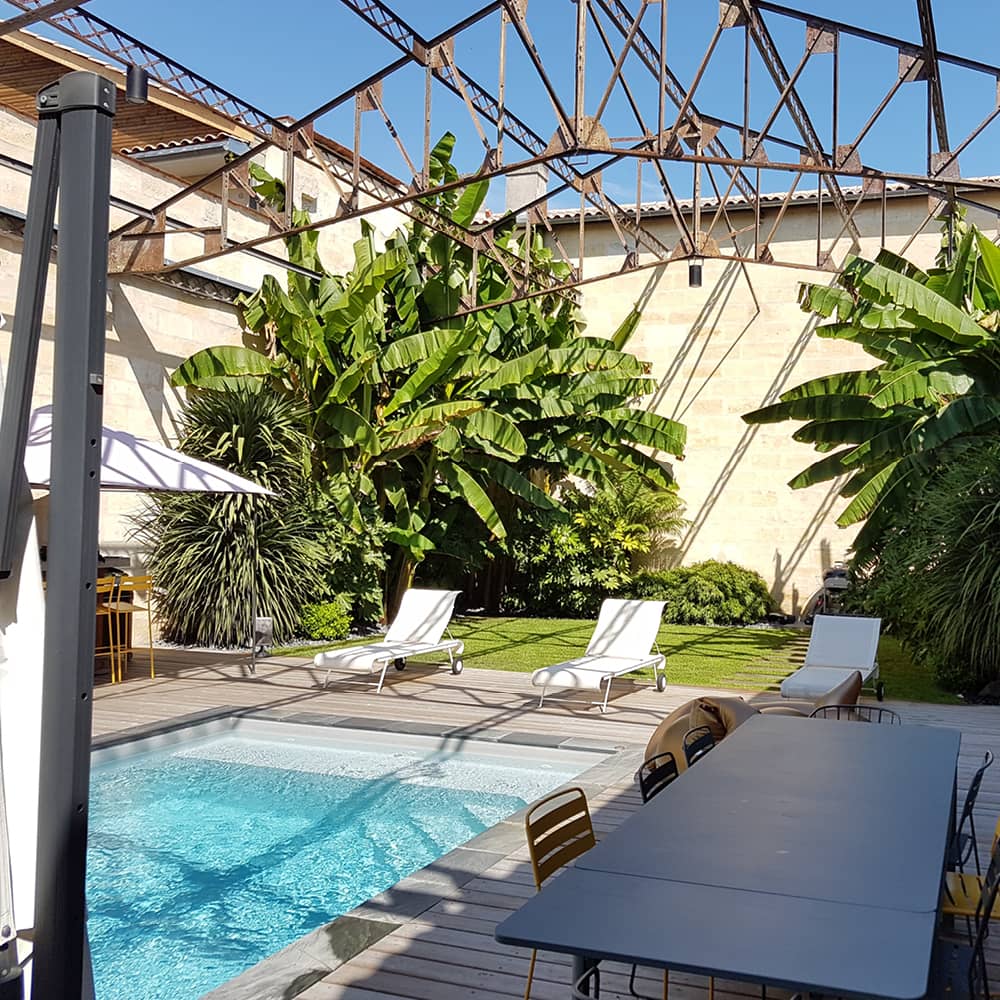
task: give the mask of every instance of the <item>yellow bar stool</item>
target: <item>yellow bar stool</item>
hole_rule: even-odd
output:
[[[116,620],[116,629],[119,633],[116,638],[116,649],[118,664],[118,679],[122,682],[127,666],[127,655],[140,648],[149,650],[150,678],[155,678],[155,669],[152,639],[152,595],[153,583],[151,575],[139,575],[119,577],[115,599],[108,604],[111,614]],[[121,616],[133,616],[139,614],[146,614],[148,624],[148,646],[136,647],[132,640],[133,630],[125,624],[128,619]],[[139,591],[145,595],[145,601],[139,601]],[[125,599],[125,595],[129,595],[130,599]]]
[[[95,643],[94,652],[95,658],[107,656],[109,663],[111,682],[115,682],[117,678],[117,658],[114,626],[115,622],[110,606],[115,599],[117,579],[112,576],[98,578],[95,584],[96,607],[95,618]],[[99,633],[102,622],[104,626],[103,636]]]

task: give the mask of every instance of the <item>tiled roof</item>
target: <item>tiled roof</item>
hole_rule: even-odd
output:
[[[579,207],[549,208],[547,215],[552,222],[578,220],[580,215]],[[642,202],[641,214],[647,216],[670,215],[670,203],[665,200]],[[891,182],[885,185],[888,196],[897,196],[909,193],[922,194],[924,189],[905,183]],[[791,194],[791,202],[809,203],[816,200],[818,195],[817,189],[796,191]],[[788,192],[764,193],[759,199],[763,205],[780,205],[788,196]],[[741,194],[731,193],[726,200],[726,207],[731,209],[749,206],[751,202]],[[584,210],[584,218],[603,218],[606,214],[601,207],[587,206]],[[856,198],[863,192],[860,184],[841,188],[846,199]],[[694,199],[677,199],[676,204],[681,212],[693,211]],[[711,197],[701,199],[701,209],[716,209],[720,199]],[[990,176],[973,179],[979,182],[1000,182],[1000,177]],[[635,212],[635,203],[619,206],[627,212]],[[869,196],[874,198],[882,196],[874,192]]]
[[[155,151],[192,147],[224,141],[232,137],[224,133],[216,132],[203,135],[174,139],[125,148],[120,151],[122,154],[129,155]]]

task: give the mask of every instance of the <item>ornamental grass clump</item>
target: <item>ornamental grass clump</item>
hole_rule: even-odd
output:
[[[202,493],[155,495],[138,519],[135,534],[150,553],[148,566],[156,584],[156,610],[162,639],[181,644],[232,648],[250,644],[252,608],[273,618],[275,643],[285,642],[296,633],[302,606],[323,591],[323,548],[317,541],[318,527],[302,465],[307,446],[301,405],[264,387],[241,387],[194,393],[183,409],[179,449],[192,457],[212,462],[272,490],[274,496]]]

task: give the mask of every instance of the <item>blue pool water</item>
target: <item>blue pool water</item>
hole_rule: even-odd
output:
[[[440,751],[382,750],[225,735],[96,766],[93,770],[88,885],[89,926],[98,1000],[193,1000],[311,930],[345,912],[482,831],[587,767],[521,760],[531,749],[510,747],[514,765],[500,758]]]

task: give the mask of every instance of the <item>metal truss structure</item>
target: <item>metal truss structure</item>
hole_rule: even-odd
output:
[[[859,243],[858,209],[864,202],[879,204],[885,240],[887,184],[899,181],[930,196],[924,225],[961,201],[999,215],[988,194],[1000,190],[1000,178],[963,178],[958,159],[1000,118],[1000,67],[938,50],[930,0],[916,0],[920,39],[903,39],[763,0],[722,0],[690,82],[684,85],[666,57],[677,15],[666,0],[544,0],[565,12],[567,28],[555,70],[573,69],[571,85],[561,86],[533,38],[527,0],[493,0],[443,31],[423,36],[382,0],[340,0],[373,33],[392,46],[398,57],[295,121],[274,118],[89,12],[61,0],[7,0],[25,12],[0,25],[0,34],[34,19],[45,21],[117,63],[144,67],[154,81],[222,114],[255,139],[247,152],[112,232],[112,270],[159,275],[243,251],[285,267],[278,244],[287,236],[392,209],[498,261],[508,271],[515,299],[570,288],[625,272],[702,256],[832,269]],[[471,183],[533,172],[543,178],[539,188],[497,213],[460,226],[428,206],[430,196]],[[252,239],[234,237],[231,222],[234,205],[244,209],[250,192],[248,165],[270,147],[281,150],[287,209],[266,213],[266,231]],[[482,164],[445,184],[431,185],[431,142],[457,114],[464,114],[483,148]],[[573,267],[569,280],[555,284],[497,245],[496,235],[513,223],[543,233],[553,250]],[[292,209],[302,162],[321,168],[340,197],[335,213],[303,226],[293,226]],[[958,139],[949,132],[943,75],[958,73],[990,89],[982,119]],[[778,228],[793,200],[814,212],[815,254],[782,259]],[[915,93],[920,102],[905,163],[881,169],[865,161],[866,149],[883,148],[901,102],[912,120]],[[410,176],[398,182],[370,168],[362,150],[365,119],[385,128]],[[865,66],[892,63],[891,78],[864,88],[873,110],[858,128],[841,105],[846,83],[858,77],[859,58]],[[181,218],[184,200],[200,192],[217,198],[217,225],[192,227]],[[567,225],[554,225],[547,207],[570,194],[579,199],[572,256],[563,246]],[[200,250],[181,260],[165,259],[165,240],[178,232],[200,238]],[[496,66],[495,86],[489,87],[460,63],[459,53],[470,38],[475,39],[475,67]],[[515,71],[522,91],[528,75],[539,96],[528,109],[510,106],[508,82]],[[353,110],[353,135],[330,143],[316,127]],[[627,170],[637,197],[627,208],[609,194]],[[656,220],[644,207],[644,187],[652,180],[661,198]],[[587,232],[601,226],[600,271],[588,251]],[[419,119],[418,142],[406,141],[395,123]],[[628,116],[633,134],[615,138],[610,131]],[[724,108],[701,106],[721,92],[730,96]],[[815,189],[807,199],[798,188],[804,179]],[[610,225],[617,251],[606,251]]]

